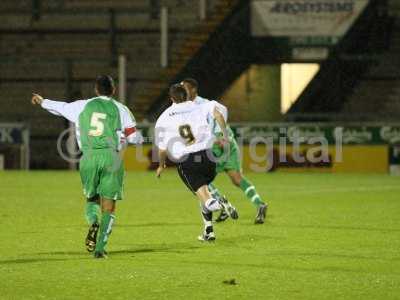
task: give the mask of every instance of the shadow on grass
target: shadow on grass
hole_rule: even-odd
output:
[[[372,274],[376,274],[380,272],[358,268],[345,267],[336,265],[328,266],[323,266],[319,267],[315,266],[309,266],[305,267],[292,265],[286,265],[278,264],[266,263],[266,261],[258,263],[246,263],[215,261],[191,261],[180,260],[176,261],[177,264],[204,265],[208,265],[215,266],[217,265],[221,268],[227,267],[228,268],[241,268],[258,270],[262,270],[263,273],[265,270],[284,271],[305,272],[326,273],[324,272],[330,273],[334,272],[343,273]],[[396,272],[388,271],[384,271],[381,273],[394,274],[399,275],[400,273]]]
[[[129,254],[153,253],[173,253],[182,254],[187,253],[193,250],[200,248],[199,246],[180,246],[174,245],[174,247],[167,247],[169,246],[161,247],[157,247],[141,248],[137,249],[135,248],[119,250],[110,252],[110,255],[115,256],[121,256]]]
[[[40,257],[38,258],[21,258],[6,260],[0,260],[0,265],[20,264],[32,263],[49,262],[58,262],[74,260],[86,260],[91,259],[91,257],[73,258],[50,258]]]
[[[115,228],[120,227],[164,227],[185,226],[197,226],[200,224],[197,222],[190,223],[188,222],[182,222],[170,223],[158,222],[154,222],[152,223],[148,223],[128,224],[115,224],[114,226]]]
[[[87,252],[81,251],[52,251],[50,252],[43,252],[28,254],[25,255],[29,256],[39,256],[36,258],[21,258],[6,260],[0,260],[0,265],[19,264],[46,262],[71,261],[72,260],[92,260],[92,254]],[[138,245],[137,247],[112,251],[109,251],[110,258],[115,257],[120,257],[129,255],[131,256],[137,254],[162,253],[172,253],[183,254],[188,253],[202,247],[198,246],[192,246],[194,245],[179,243],[181,244],[166,245],[168,244],[156,244],[152,245],[148,244],[144,245]],[[39,257],[41,256],[56,256],[54,257]],[[63,256],[65,257],[58,257]]]
[[[118,227],[122,228],[127,227],[164,227],[185,226],[198,226],[200,222],[174,222],[176,223],[170,222],[151,222],[149,223],[143,223],[131,224],[117,223],[113,225],[114,228],[118,228]],[[87,225],[77,224],[69,224],[68,227],[71,228],[84,228],[86,231],[88,227]],[[65,228],[65,224],[61,226],[53,226],[53,228]],[[28,233],[30,232],[25,232]]]
[[[228,237],[229,236],[223,236],[219,239],[218,239],[216,243],[226,246],[226,245],[235,244],[240,244],[245,245],[258,242],[274,240],[287,240],[287,238],[282,236],[273,236],[265,234],[266,235],[254,234],[245,234],[241,235],[237,235]]]
[[[114,224],[112,228],[133,228],[138,227],[136,228],[147,227],[168,227],[191,226],[201,226],[201,222],[194,222],[159,222],[137,223],[130,224],[118,223]],[[249,217],[248,221],[240,223],[240,226],[254,226],[260,228],[270,226],[267,221],[273,217],[272,215],[271,217],[267,217],[266,224],[255,225],[253,219]],[[87,230],[88,226],[86,225],[68,224],[68,228],[82,228]],[[232,225],[230,220],[223,222],[214,224],[217,226],[228,226]],[[52,228],[65,228],[65,225],[61,226],[56,225]],[[39,232],[19,232],[24,234],[37,233],[41,233]]]
[[[200,248],[200,247],[191,246],[187,246],[174,244],[173,246],[163,245],[144,245],[133,248],[122,249],[120,250],[108,251],[109,256],[120,256],[128,254],[154,253],[183,253],[188,252],[185,250],[194,250]],[[62,255],[73,256],[79,256],[83,255],[89,252],[79,251],[54,251],[50,252],[43,252],[33,254],[35,255],[49,255],[58,256]]]
[[[319,229],[325,230],[323,229],[330,230],[350,230],[359,231],[380,232],[400,232],[400,229],[390,228],[383,228],[356,226],[348,226],[322,225],[316,224],[314,225],[271,225],[271,227],[293,228],[302,229],[316,229],[321,230]]]

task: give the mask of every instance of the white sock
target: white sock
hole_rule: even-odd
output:
[[[210,227],[214,226],[212,225],[212,221],[204,221],[205,228]]]
[[[204,223],[209,222],[212,224],[212,212],[207,209],[204,204],[200,204],[201,209],[201,213]]]
[[[216,211],[221,209],[222,207],[218,200],[214,199],[215,198],[212,198],[208,199],[205,203],[205,207],[210,211]]]

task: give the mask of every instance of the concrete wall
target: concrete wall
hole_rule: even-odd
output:
[[[280,88],[280,65],[252,65],[249,69],[242,74],[223,95],[220,100],[229,108],[229,122],[254,122],[277,121],[281,121],[280,104],[281,95]]]

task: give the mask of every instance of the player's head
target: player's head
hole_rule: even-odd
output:
[[[187,91],[189,98],[189,100],[194,100],[198,94],[198,83],[195,79],[191,78],[185,78],[181,83]]]
[[[175,103],[180,103],[184,102],[188,100],[188,95],[184,87],[180,84],[175,84],[171,86],[169,90],[169,96],[172,102]]]
[[[102,75],[96,78],[95,91],[98,96],[111,96],[113,95],[115,91],[115,87],[114,82],[111,76],[106,75]]]

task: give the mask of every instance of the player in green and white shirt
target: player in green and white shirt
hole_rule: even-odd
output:
[[[87,199],[86,210],[86,217],[90,227],[86,240],[86,247],[89,252],[95,251],[95,258],[105,258],[105,247],[114,222],[116,201],[122,199],[124,171],[121,155],[119,151],[125,143],[137,144],[142,143],[143,139],[140,133],[136,131],[136,123],[134,117],[127,107],[111,98],[115,91],[114,82],[110,76],[101,76],[96,79],[95,91],[97,96],[87,100],[80,100],[69,103],[45,99],[36,93],[32,98],[32,103],[40,105],[51,113],[58,116],[62,116],[75,124],[78,144],[83,154],[80,163],[80,174],[84,192]],[[99,221],[100,206],[101,205],[101,218]],[[98,230],[100,235],[97,240]]]
[[[221,135],[221,131],[216,123],[213,130],[216,137],[217,137],[217,141],[214,145],[213,150],[214,155],[221,158],[217,163],[217,173],[224,172],[230,177],[233,184],[241,189],[249,200],[256,206],[257,212],[255,220],[255,224],[260,224],[264,223],[268,206],[267,204],[263,202],[254,185],[243,175],[242,171],[239,148],[232,131],[228,125],[229,145],[229,151],[227,157],[223,157],[224,149],[222,145],[218,143],[218,139]],[[200,105],[209,101],[208,99],[203,98],[198,95],[198,84],[196,80],[191,78],[188,78],[182,81],[182,83],[187,91],[190,99],[191,100]],[[217,198],[224,198],[213,184],[209,184],[209,189],[213,196]],[[216,221],[223,221],[227,219],[228,215],[223,210]],[[227,118],[227,110],[225,113]]]

